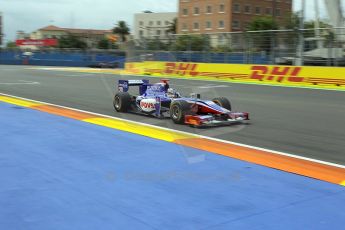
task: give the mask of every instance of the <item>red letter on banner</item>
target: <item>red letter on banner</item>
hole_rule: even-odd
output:
[[[176,70],[176,74],[185,75],[186,75],[187,70],[189,70],[190,65],[189,63],[185,63],[184,65],[184,63],[180,63],[177,72]]]
[[[266,75],[268,71],[268,67],[264,66],[252,66],[251,70],[253,71],[251,77],[251,79],[256,79],[261,81],[264,80],[265,76],[265,73]]]
[[[196,71],[198,66],[198,64],[191,64],[190,73],[188,73],[192,76],[196,76],[199,75],[199,72]]]
[[[303,82],[304,80],[304,78],[303,77],[299,77],[298,75],[300,72],[302,68],[300,67],[295,67],[291,73],[289,78],[288,79],[289,81],[294,82]]]
[[[176,65],[175,63],[166,63],[165,72],[167,74],[173,74],[175,73]]]
[[[288,73],[290,69],[290,67],[274,67],[271,73],[271,77],[270,75],[269,80],[275,80],[273,79],[277,76],[279,76],[277,80],[279,82],[283,81],[284,77],[287,76]]]

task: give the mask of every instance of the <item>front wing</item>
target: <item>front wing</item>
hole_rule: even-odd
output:
[[[184,123],[190,125],[197,127],[206,127],[219,126],[228,125],[236,123],[239,123],[250,120],[249,118],[249,114],[246,112],[232,112],[228,114],[226,115],[228,115],[227,119],[219,119],[214,115],[187,115],[186,114]]]

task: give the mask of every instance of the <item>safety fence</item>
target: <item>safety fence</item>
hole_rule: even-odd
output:
[[[130,56],[130,61],[162,61],[185,62],[222,63],[247,64],[277,64],[292,65],[302,61],[306,65],[339,66],[345,66],[344,50],[345,38],[345,28],[318,28],[320,29],[288,30],[252,31],[224,33],[202,34],[186,34],[159,36],[144,37],[132,41],[133,47],[133,51]]]
[[[55,66],[87,67],[98,67],[119,68],[123,68],[126,60],[124,52],[116,51],[118,52],[112,52],[78,51],[70,51],[53,50],[47,51],[43,50],[33,51],[24,51],[17,49],[10,49],[6,50],[0,50],[0,64],[27,65]]]

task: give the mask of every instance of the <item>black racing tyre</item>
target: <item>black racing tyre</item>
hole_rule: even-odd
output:
[[[226,109],[231,111],[231,107],[232,109],[230,101],[227,98],[221,97],[217,98],[214,98],[212,101],[218,105]]]
[[[115,95],[113,103],[114,107],[117,112],[128,112],[128,110],[130,107],[131,101],[131,97],[129,93],[125,92],[119,92]]]
[[[185,115],[187,115],[190,111],[190,105],[188,102],[180,100],[178,100],[172,102],[170,108],[170,116],[174,123],[179,124],[184,124],[185,119]]]

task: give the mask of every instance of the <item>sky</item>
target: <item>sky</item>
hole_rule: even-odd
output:
[[[0,11],[3,15],[4,25],[5,42],[10,41],[15,39],[16,31],[21,30],[27,32],[31,32],[51,24],[61,27],[95,29],[109,29],[114,27],[117,21],[124,20],[131,26],[133,24],[134,14],[147,10],[155,12],[177,12],[177,0],[0,0]],[[308,18],[312,18],[314,14],[313,0],[306,0],[307,4],[307,9],[306,13]],[[301,0],[294,0],[294,10],[300,9],[300,5]],[[321,9],[321,17],[326,17],[325,11]],[[324,8],[323,0],[320,0],[320,8]]]

